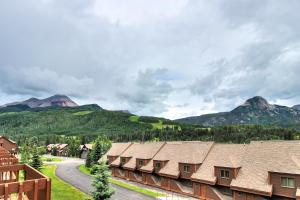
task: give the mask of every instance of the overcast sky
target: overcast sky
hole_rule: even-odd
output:
[[[96,103],[104,108],[114,110],[123,109],[142,115],[164,116],[171,119],[213,112],[230,110],[250,97],[257,95],[263,96],[273,103],[288,105],[300,104],[300,0],[295,0],[137,0],[0,0],[0,104],[32,97],[42,98],[55,94],[67,94],[80,104]]]

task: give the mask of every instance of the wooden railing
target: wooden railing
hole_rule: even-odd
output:
[[[10,200],[13,195],[15,200],[51,200],[51,180],[36,170],[29,166],[24,164],[19,164],[17,165],[0,166],[0,199],[6,200]],[[21,172],[23,172],[24,176],[24,181],[19,181]]]

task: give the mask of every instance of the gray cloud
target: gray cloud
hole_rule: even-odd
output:
[[[139,114],[160,116],[175,118],[231,109],[246,99],[255,95],[262,95],[274,102],[283,101],[289,105],[300,102],[300,90],[298,86],[300,30],[298,9],[300,5],[298,0],[285,1],[237,0],[230,1],[220,0],[205,1],[189,0],[169,0],[165,1],[129,0],[124,4],[114,0],[48,0],[34,1],[2,0],[0,6],[0,103],[3,104],[13,100],[18,100],[32,96],[43,97],[57,93],[63,93],[71,96],[81,103],[97,103],[108,109],[128,109]]]

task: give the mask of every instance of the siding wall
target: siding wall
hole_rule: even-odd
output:
[[[299,187],[300,187],[300,176],[298,175],[291,175],[279,173],[269,173],[270,183],[273,184],[273,194],[275,195],[284,196],[292,198],[296,198],[296,188]],[[290,188],[282,187],[281,184],[281,177],[285,177],[294,178],[295,180],[295,188]]]
[[[0,146],[9,151],[12,152],[13,149],[16,150],[17,146],[16,144],[12,143],[4,138],[0,138]]]
[[[234,171],[235,173],[234,169],[229,168],[215,167],[215,175],[217,178],[217,183],[218,185],[227,186],[229,187],[231,182],[234,177]],[[222,178],[221,175],[221,170],[228,170],[229,172],[229,178]]]

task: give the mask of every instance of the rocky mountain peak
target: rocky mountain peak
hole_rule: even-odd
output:
[[[241,106],[248,106],[259,109],[267,109],[271,107],[271,106],[268,102],[267,100],[260,96],[256,96],[254,97],[249,99]]]
[[[300,110],[300,104],[298,105],[296,105],[292,107],[293,109]]]
[[[30,107],[31,108],[37,108],[54,106],[63,107],[77,107],[78,105],[66,95],[56,95],[43,99],[31,98],[29,99],[21,102],[17,102],[4,105],[4,107],[9,106],[22,105],[26,105]]]

